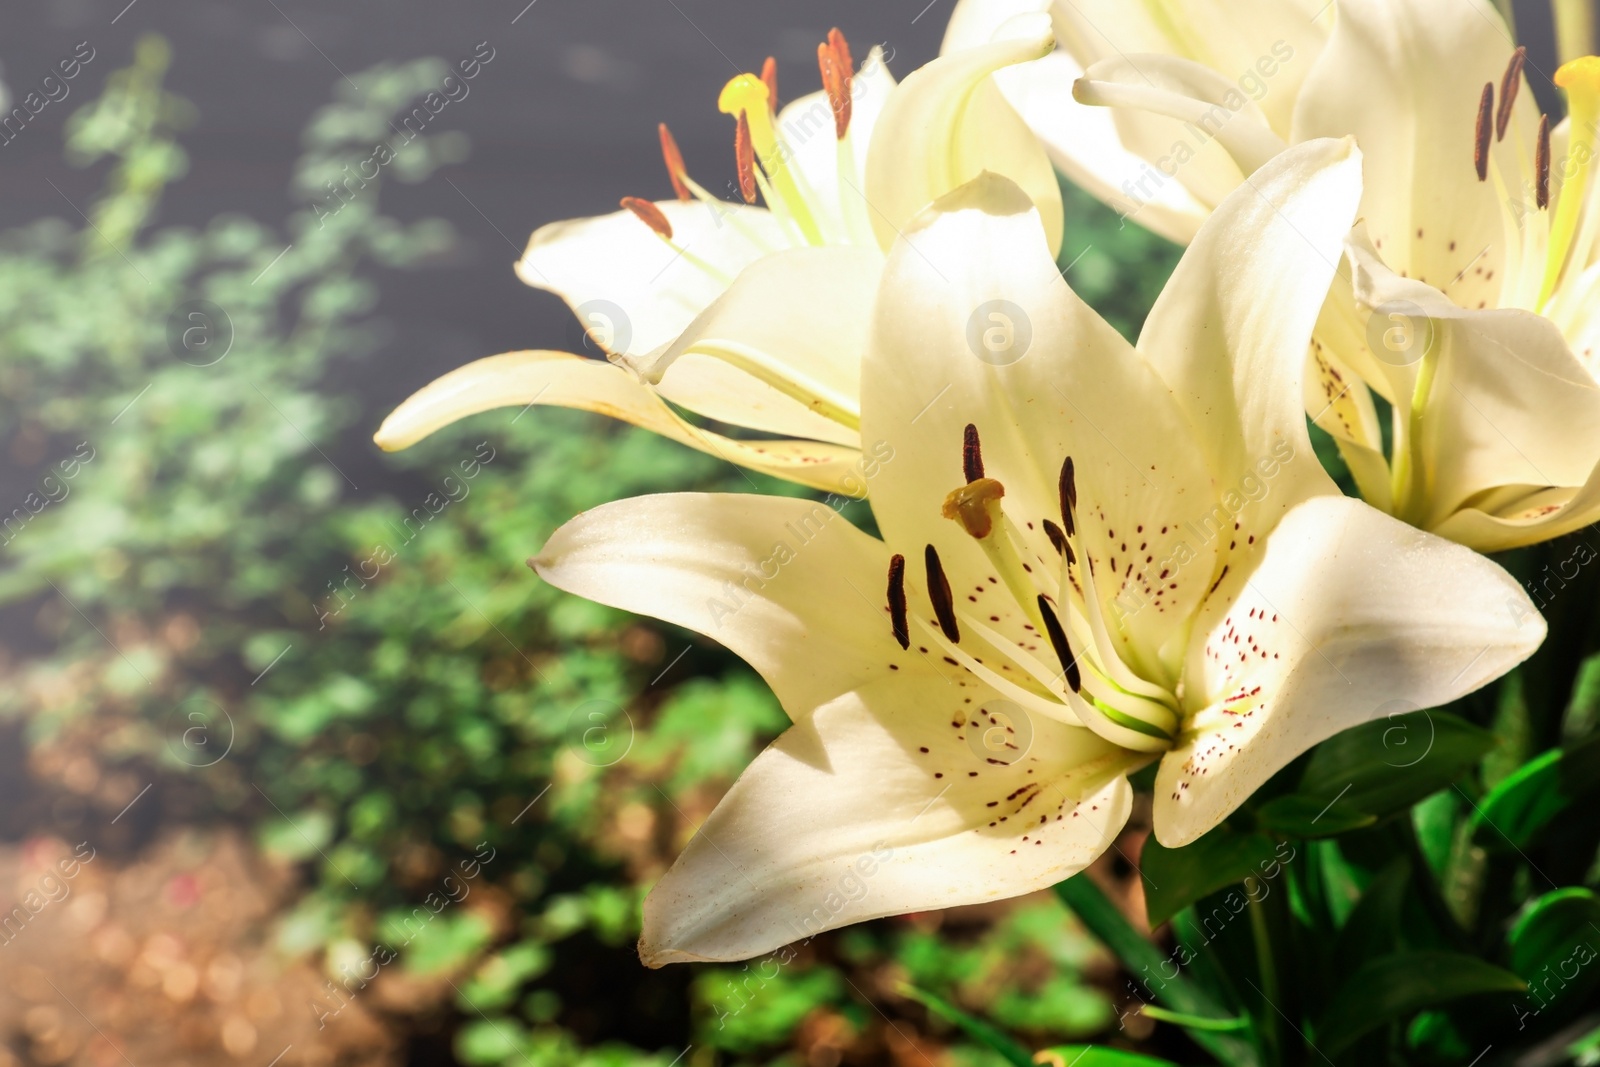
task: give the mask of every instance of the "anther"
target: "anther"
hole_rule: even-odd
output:
[[[1492,129],[1494,102],[1494,88],[1492,83],[1486,83],[1482,93],[1476,122],[1474,148],[1474,164],[1480,182],[1487,180],[1488,175],[1490,140]]]
[[[662,122],[659,126],[660,142],[664,161],[676,196],[680,201],[689,201],[693,199],[693,194],[684,181],[687,173],[680,149],[666,124]]]
[[[1065,460],[1060,474],[1058,488],[1060,506],[1065,533],[1069,537],[1075,536],[1075,523],[1074,514],[1077,503],[1077,493],[1075,481],[1075,469],[1073,459],[1069,456]]]
[[[974,424],[969,424],[965,427],[963,445],[963,468],[966,480],[969,484],[984,478],[984,467],[978,430]]]
[[[1521,79],[1526,59],[1526,47],[1518,47],[1513,54],[1501,82],[1500,91],[1500,102],[1496,117],[1496,142],[1502,141],[1506,134],[1520,88]]]
[[[1042,525],[1053,546],[1059,554],[1066,558],[1068,563],[1075,563],[1075,556],[1070,544],[1060,526],[1051,520],[1043,519]]]
[[[843,140],[848,132],[852,114],[853,99],[852,94],[853,61],[848,44],[841,31],[835,28],[829,32],[828,40],[818,45],[818,61],[822,82],[835,118],[837,140]]]
[[[1536,181],[1536,205],[1541,211],[1549,207],[1550,189],[1551,146],[1550,137],[1550,122],[1548,114],[1543,114],[1540,120],[1535,159]]]
[[[1064,670],[1069,687],[1074,694],[1080,692],[1082,683],[1080,670],[1071,649],[1067,638],[1053,607],[1044,596],[1040,595],[1038,599],[1038,607],[1043,620],[1047,636]]]
[[[633,197],[623,197],[620,202],[621,207],[630,211],[656,233],[670,241],[673,236],[673,229],[669,220],[656,204],[644,199]]]
[[[952,591],[935,548],[930,544],[925,547],[925,565],[928,591],[939,627],[948,640],[959,643],[960,635],[954,610]]]
[[[750,126],[747,113],[741,111],[737,120],[735,144],[739,186],[742,197],[747,204],[755,204],[757,196],[757,184],[755,174],[755,157]]]
[[[905,559],[903,555],[897,554],[891,558],[888,574],[888,585],[887,592],[893,635],[903,650],[909,648],[909,633],[907,601],[904,582],[905,566]]]
[[[777,61],[774,56],[768,56],[764,63],[761,74],[761,79],[766,86],[768,93],[769,108],[775,112],[777,108],[778,90]]]

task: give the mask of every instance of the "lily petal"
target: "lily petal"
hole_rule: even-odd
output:
[[[928,660],[904,653],[894,640],[884,590],[890,555],[884,544],[862,532],[827,505],[818,502],[753,495],[683,493],[627,499],[586,511],[559,528],[532,563],[540,577],[565,591],[615,607],[674,623],[721,642],[763,676],[794,721],[806,719],[819,707],[880,677],[906,678]],[[939,685],[953,696],[960,688],[940,675]]]
[[[745,269],[732,286],[689,325],[679,338],[652,356],[626,361],[670,400],[706,416],[768,432],[857,444],[853,426],[858,422],[860,361],[865,350],[883,257],[876,248],[820,247],[795,249],[771,255]]]
[[[1005,39],[942,56],[908,76],[890,96],[873,138],[869,154],[865,195],[880,244],[886,250],[914,217],[935,200],[988,171],[1003,174],[1021,186],[1037,206],[1053,256],[1061,248],[1064,218],[1059,186],[1051,162],[1027,125],[1005,100],[991,76],[999,70],[1049,55],[1055,47],[1049,18],[1041,13],[1012,20]]]
[[[732,283],[742,269],[763,256],[791,246],[781,224],[766,210],[741,204],[666,201],[655,204],[671,225],[673,236],[669,243],[627,210],[604,216],[551,223],[536,230],[515,270],[526,284],[558,294],[573,308],[586,328],[599,325],[604,333],[596,339],[612,354],[646,355],[673,340]]]
[[[553,351],[524,351],[487,357],[452,371],[415,393],[385,419],[374,439],[386,451],[402,450],[459,419],[496,408],[546,405],[593,411],[637,425],[704,452],[756,470],[830,492],[858,496],[862,487],[858,473],[861,457],[858,450],[834,444],[802,440],[736,440],[695,427],[678,415],[651,389],[626,370],[608,363]]]
[[[685,961],[746,959],[840,926],[889,915],[994,901],[1045,888],[1081,870],[1110,845],[1130,815],[1133,795],[1124,775],[1137,762],[1085,729],[1036,719],[1026,753],[1011,764],[979,759],[948,720],[947,709],[964,707],[938,679],[926,677],[870,684],[819,710],[807,721],[790,729],[748,768],[646,900],[640,956],[651,967]]]
[[[1229,511],[1245,536],[1269,529],[1274,518],[1308,497],[1334,489],[1312,450],[1306,429],[1302,378],[1311,336],[1336,269],[1360,193],[1360,152],[1349,139],[1323,140],[1295,146],[1263,168],[1224,201],[1190,247],[1151,312],[1138,347],[1165,378],[1191,419]]]
[[[1191,188],[1218,190],[1218,200],[1261,166],[1284,150],[1284,140],[1270,127],[1264,113],[1240,92],[1236,84],[1208,67],[1191,60],[1155,54],[1121,55],[1094,63],[1074,87],[1074,97],[1085,105],[1128,109],[1163,116],[1179,124],[1206,131],[1233,161],[1233,168],[1222,166],[1222,159],[1205,157],[1210,145],[1194,149],[1197,160],[1184,161],[1185,181]],[[1195,183],[1192,173],[1210,168],[1220,172],[1216,179]],[[1169,145],[1175,142],[1167,138],[1158,144]]]
[[[1203,453],[1173,444],[1191,438],[1188,422],[1160,377],[1132,347],[1073,293],[1055,267],[1031,201],[1016,185],[996,175],[987,175],[944,198],[910,228],[886,265],[876,335],[863,370],[863,439],[895,442],[895,468],[872,487],[873,512],[891,544],[935,544],[955,570],[983,582],[993,571],[962,527],[941,516],[938,503],[963,483],[962,440],[967,422],[978,428],[988,475],[1005,485],[1004,504],[1037,559],[1029,565],[1055,573],[1060,562],[1043,531],[1044,519],[1063,524],[1059,486],[1063,462],[1071,456],[1076,469],[1080,542],[1097,567],[1095,583],[1124,652],[1152,681],[1177,679],[1183,625],[1210,583],[1217,551],[1216,530],[1204,540],[1189,533],[1185,523],[1203,521],[1218,500],[1194,490],[1211,484]],[[1147,662],[1144,650],[1166,649],[1173,659]]]
[[[1473,167],[1476,107],[1486,82],[1498,85],[1515,45],[1499,14],[1487,0],[1340,0],[1334,33],[1301,92],[1294,119],[1293,139],[1355,135],[1365,156],[1368,178],[1361,210],[1377,248],[1395,269],[1436,284],[1462,306],[1497,305],[1507,252],[1496,183],[1479,181]],[[1518,105],[1531,120],[1531,94],[1524,87]],[[1520,189],[1521,174],[1506,174],[1506,185]]]
[[[1154,832],[1163,845],[1180,848],[1208,832],[1280,769],[1309,748],[1340,731],[1387,715],[1443,705],[1482,686],[1530,656],[1544,638],[1546,625],[1513,577],[1469,549],[1412,528],[1352,499],[1332,495],[1307,501],[1287,514],[1250,566],[1237,597],[1215,597],[1198,627],[1185,684],[1207,708],[1195,715],[1174,749],[1163,756],[1155,785]]]
[[[1349,249],[1357,304],[1370,315],[1396,309],[1417,336],[1415,357],[1383,365],[1397,397],[1410,398],[1424,359],[1435,363],[1426,418],[1415,441],[1426,486],[1420,494],[1429,511],[1406,516],[1424,528],[1435,529],[1460,507],[1497,487],[1518,485],[1573,490],[1588,483],[1595,457],[1600,455],[1600,386],[1555,325],[1543,316],[1515,309],[1464,310],[1433,286],[1397,275],[1370,248],[1352,240]],[[1519,524],[1532,541],[1543,539],[1538,527]]]

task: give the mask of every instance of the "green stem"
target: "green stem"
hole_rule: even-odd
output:
[[[1086,875],[1080,874],[1054,886],[1057,896],[1120,961],[1131,976],[1142,981],[1162,1005],[1177,1012],[1225,1022],[1233,1016],[1210,992],[1179,973],[1167,978],[1167,971],[1176,968],[1172,957],[1142,935]],[[1239,1038],[1205,1030],[1187,1030],[1191,1040],[1229,1067],[1260,1067],[1261,1060],[1254,1046]]]
[[[1272,1064],[1283,1064],[1283,1045],[1279,1014],[1282,990],[1273,953],[1272,938],[1266,910],[1260,902],[1248,908],[1257,962],[1262,985],[1261,993],[1264,1001],[1258,1014],[1257,1024],[1266,1061]]]

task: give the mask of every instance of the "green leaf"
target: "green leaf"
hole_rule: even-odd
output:
[[[1395,954],[1368,961],[1345,983],[1315,1028],[1317,1046],[1326,1056],[1336,1056],[1374,1029],[1462,998],[1484,994],[1516,994],[1527,988],[1519,976],[1471,956],[1448,952],[1420,951]]]
[[[1587,966],[1596,958],[1600,937],[1600,898],[1586,888],[1574,887],[1550,892],[1530,903],[1515,923],[1509,935],[1511,969],[1532,985],[1567,1003],[1581,1003],[1600,978],[1600,969]]]
[[[1146,839],[1141,859],[1149,922],[1153,928],[1168,920],[1173,914],[1204,896],[1251,877],[1263,877],[1268,867],[1276,864],[1274,842],[1262,835],[1241,833],[1219,826],[1191,844],[1179,849],[1169,849],[1159,843],[1153,835]]]
[[[1436,711],[1422,711],[1401,715],[1393,715],[1339,733],[1315,748],[1296,795],[1321,800],[1319,808],[1337,800],[1344,808],[1382,818],[1405,809],[1454,782],[1479,762],[1497,744],[1493,734],[1452,715]]]
[[[1156,1020],[1191,1029],[1213,1032],[1230,1032],[1248,1029],[1249,1021],[1243,1018],[1225,1019],[1214,1019],[1165,1009],[1155,1005],[1145,1004],[1140,1008],[1140,1013]]]
[[[1479,804],[1474,819],[1474,837],[1476,842],[1492,850],[1522,849],[1532,844],[1554,819],[1585,794],[1600,786],[1600,737],[1595,737],[1570,748],[1550,750],[1528,762],[1499,783]]]
[[[1067,1045],[1040,1051],[1037,1063],[1049,1067],[1177,1067],[1171,1061],[1120,1050],[1096,1046]]]
[[[1155,945],[1137,930],[1087,875],[1080,874],[1054,886],[1056,895],[1122,963],[1129,974],[1163,974],[1172,962],[1169,953]],[[1209,1018],[1226,1019],[1232,1016],[1209,991],[1180,972],[1160,982],[1154,990],[1155,997],[1165,1006],[1181,1012]],[[1255,1067],[1260,1060],[1252,1044],[1235,1036],[1190,1030],[1190,1038],[1220,1061],[1238,1067]]]
[[[1024,1047],[990,1024],[966,1013],[938,996],[909,985],[901,985],[899,991],[905,996],[922,1004],[933,1014],[954,1025],[969,1037],[989,1048],[1016,1067],[1033,1067],[1034,1059]]]
[[[1261,807],[1256,813],[1259,826],[1268,832],[1288,837],[1311,839],[1330,837],[1372,825],[1378,821],[1376,816],[1356,809],[1341,801],[1324,801],[1320,798],[1296,793],[1276,798]]]

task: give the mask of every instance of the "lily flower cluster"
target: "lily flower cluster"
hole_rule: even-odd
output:
[[[695,630],[731,648],[768,682],[793,723],[743,774],[644,903],[644,962],[747,959],[832,926],[1013,896],[1061,882],[1113,846],[1135,804],[1131,776],[1153,766],[1153,833],[1169,849],[1206,835],[1311,746],[1396,706],[1438,707],[1496,680],[1538,649],[1546,628],[1517,582],[1482,552],[1554,537],[1600,516],[1600,425],[1595,288],[1600,278],[1600,205],[1592,176],[1600,59],[1561,68],[1573,117],[1552,128],[1523,84],[1526,59],[1482,0],[1342,0],[1320,16],[1314,3],[1153,3],[962,0],[939,58],[897,83],[876,48],[859,66],[837,30],[817,50],[823,90],[779,108],[775,64],[730,80],[716,104],[732,120],[738,200],[723,201],[694,180],[665,125],[660,134],[673,200],[624,199],[618,213],[541,228],[516,269],[588,317],[598,305],[627,312],[595,334],[608,359],[537,350],[482,359],[425,387],[384,422],[378,443],[401,449],[449,423],[498,406],[558,405],[600,412],[807,488],[859,494],[865,452],[874,536],[809,498],[682,493],[618,501],[571,519],[529,561],[540,578],[579,596]],[[1152,166],[1160,176],[1130,216],[1189,246],[1134,344],[1075,295],[1056,263],[1066,221],[1053,166],[1114,203]],[[1317,459],[1308,424],[1334,434],[1366,499],[1344,496]],[[732,584],[750,595],[730,620],[720,596]],[[1394,420],[1388,449],[1377,418],[1380,400]],[[1443,5],[1481,7],[1478,24]]]

